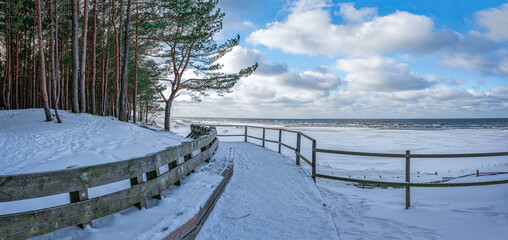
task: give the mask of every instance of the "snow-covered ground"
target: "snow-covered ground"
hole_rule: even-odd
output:
[[[65,228],[37,237],[31,239],[36,240],[65,239],[85,239],[94,240],[101,239],[105,240],[124,239],[149,240],[156,239],[161,239],[165,237],[192,218],[206,202],[217,186],[223,178],[219,173],[231,159],[229,149],[224,147],[219,147],[211,161],[196,168],[196,172],[189,175],[184,178],[181,186],[172,186],[163,192],[161,200],[152,199],[147,202],[148,208],[139,210],[133,207],[93,221],[93,229],[88,226],[84,229],[74,226]]]
[[[172,134],[148,130],[129,123],[121,122],[110,117],[104,117],[87,114],[73,114],[66,111],[60,111],[63,123],[49,122],[44,121],[42,109],[27,109],[25,110],[18,110],[0,111],[0,169],[0,174],[4,175],[9,174],[35,172],[77,167],[117,161],[142,156],[162,150],[168,147],[180,144],[185,138]]]
[[[309,169],[302,160],[303,167],[295,166],[291,159],[295,153],[282,147],[284,155],[247,143],[227,143],[223,141],[243,141],[243,137],[226,138],[220,137],[221,143],[210,165],[203,165],[198,173],[187,176],[182,187],[173,187],[163,194],[163,200],[151,200],[149,209],[139,210],[132,208],[94,221],[94,228],[82,229],[71,227],[40,237],[44,239],[160,239],[184,222],[197,211],[222,178],[209,170],[211,166],[234,156],[235,166],[233,178],[198,236],[199,239],[336,239],[425,239],[506,239],[508,229],[508,184],[488,186],[447,188],[411,188],[411,209],[404,210],[404,189],[358,188],[351,183],[321,179],[315,185],[310,179]],[[44,122],[40,108],[15,111],[0,111],[0,174],[22,173],[58,169],[120,160],[145,155],[179,143],[186,139],[163,132],[149,131],[127,123],[121,123],[110,118],[62,112],[64,123]],[[316,138],[318,148],[373,152],[402,153],[409,149],[413,153],[463,153],[508,151],[508,130],[447,130],[433,131],[336,128],[293,128]],[[328,154],[317,154],[318,172],[355,178],[378,179],[390,181],[403,181],[404,159],[344,156]],[[508,172],[508,157],[503,157],[460,159],[413,159],[411,167],[411,182],[427,182],[479,172]],[[41,203],[68,201],[68,196],[64,194],[35,201],[29,200],[0,203],[0,214],[50,207]],[[467,176],[449,182],[484,181],[507,179],[508,173],[491,176]],[[90,189],[91,197],[128,187],[128,182],[97,189]],[[172,130],[183,137],[189,132],[189,121],[173,121]],[[243,134],[244,128],[218,127],[218,134]],[[302,153],[310,158],[310,142],[302,138]],[[293,145],[295,141],[295,134],[283,134],[283,141]],[[267,138],[278,140],[278,131],[267,131]],[[261,136],[261,130],[249,129],[249,135]],[[277,150],[277,144],[266,143],[268,149]],[[250,138],[253,143],[261,142]]]
[[[142,156],[191,140],[163,131],[152,131],[129,123],[121,122],[110,117],[103,117],[86,114],[73,114],[61,110],[62,124],[44,121],[42,109],[29,109],[25,110],[0,111],[0,174],[25,173],[83,166],[127,159]],[[162,193],[162,200],[151,199],[148,203],[149,208],[139,210],[133,207],[93,221],[93,228],[88,226],[83,230],[75,226],[64,228],[33,239],[161,239],[192,218],[205,203],[222,179],[220,172],[231,158],[228,149],[219,148],[211,161],[198,167],[196,172],[182,179],[182,186],[172,186]],[[47,197],[0,203],[0,215],[45,208],[69,203],[69,194],[59,194]],[[117,191],[130,187],[129,180],[126,180],[89,189],[89,197],[91,198]],[[161,174],[169,170],[161,167]]]
[[[312,180],[304,169],[296,165],[289,157],[250,143],[221,143],[221,147],[233,148],[235,165],[233,176],[214,209],[198,235],[197,239],[284,239],[338,239],[338,235],[331,215],[325,205],[322,197]]]
[[[366,189],[357,187],[350,183],[323,179],[318,179],[317,186],[334,218],[341,239],[505,239],[508,235],[508,184],[472,187],[438,188],[411,188],[411,209],[405,210],[405,189],[383,188]],[[308,134],[317,140],[317,147],[321,148],[371,152],[402,153],[409,149],[413,153],[463,153],[504,152],[508,151],[508,131],[491,129],[471,130],[443,130],[435,131],[360,129],[349,128],[292,128]],[[317,153],[317,172],[340,176],[402,182],[404,178],[404,159],[345,156]],[[437,159],[413,159],[411,165],[411,182],[428,182],[440,180],[446,177],[456,177],[479,172],[508,172],[508,157],[489,157],[483,158]],[[490,176],[469,176],[448,182],[468,182],[501,180],[508,179],[508,173]],[[218,127],[218,134],[243,134],[244,127]],[[294,134],[283,134],[282,140],[294,146],[296,140]],[[310,141],[302,140],[303,154],[310,157]],[[278,141],[278,131],[266,130],[266,137]],[[221,141],[243,141],[243,137],[220,137]],[[249,135],[261,137],[261,129],[249,129]],[[294,159],[294,152],[283,147],[281,151]],[[266,142],[266,146],[271,149],[277,151],[278,145]],[[261,140],[249,139],[250,142],[260,144]]]

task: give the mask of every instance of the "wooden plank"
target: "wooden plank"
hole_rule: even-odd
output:
[[[248,132],[247,133],[248,129],[246,125],[244,129],[244,142],[247,142],[247,138]]]
[[[218,200],[224,191],[231,178],[233,174],[233,170],[234,168],[232,164],[227,167],[227,169],[223,173],[223,179],[218,187],[214,192],[197,216],[199,221],[195,229],[183,238],[185,240],[190,240],[195,238],[206,221],[206,220],[213,209]]]
[[[285,147],[294,151],[296,151],[296,148],[293,147],[281,142],[281,145]]]
[[[311,166],[312,166],[312,162],[309,160],[304,156],[300,153],[296,152],[297,155],[303,160]]]
[[[119,211],[130,207],[144,198],[152,196],[157,194],[176,182],[212,155],[218,145],[218,141],[215,141],[211,148],[197,155],[188,161],[152,180],[134,185],[130,188],[117,192],[84,201],[51,208],[25,212],[6,215],[0,215],[0,236],[10,239],[26,238],[32,236],[40,235],[46,233],[65,227],[87,222]]]
[[[0,202],[20,200],[41,197],[58,194],[77,191],[131,178],[135,177],[143,173],[151,171],[159,167],[170,163],[202,147],[207,145],[216,138],[216,131],[212,131],[209,135],[202,136],[191,142],[184,142],[180,145],[171,147],[148,156],[115,162],[77,168],[25,174],[5,175],[0,175]]]
[[[338,150],[320,149],[316,149],[315,148],[316,152],[327,153],[336,154],[351,155],[364,156],[383,157],[401,158],[405,158],[406,156],[405,154],[401,154],[383,153],[373,153],[363,152],[343,151]]]
[[[261,128],[263,129],[262,132],[262,147],[265,147],[265,136],[266,128]]]
[[[489,181],[485,182],[480,182],[458,183],[415,183],[393,182],[377,181],[371,180],[357,179],[341,177],[322,174],[316,173],[316,177],[342,181],[370,184],[382,186],[405,187],[403,186],[420,187],[455,187],[476,186],[493,185],[500,184],[504,184],[508,183],[508,180]]]
[[[508,152],[495,152],[493,153],[477,153],[455,154],[411,154],[409,158],[458,158],[479,157],[485,157],[504,156],[508,156]],[[383,153],[358,152],[348,151],[335,150],[323,149],[316,149],[317,152],[336,154],[350,155],[365,156],[382,157],[405,158],[406,156],[405,154]]]
[[[508,156],[508,152],[496,152],[492,153],[473,153],[453,154],[411,154],[410,157],[413,158],[459,158],[480,157],[485,157],[504,156]]]
[[[301,138],[301,134],[299,133],[298,132],[297,136],[296,151],[295,149],[296,157],[296,165],[300,165],[300,160]]]
[[[280,142],[273,140],[265,139],[266,142],[274,143],[278,144]]]
[[[217,201],[221,195],[233,174],[233,163],[232,163],[226,167],[222,173],[223,178],[217,187],[214,191],[210,196],[204,205],[200,208],[199,212],[195,215],[191,219],[181,226],[164,238],[164,240],[185,239],[194,239],[197,235],[202,226],[213,209]]]
[[[278,146],[278,153],[281,153],[282,135],[282,129],[279,129],[279,133]]]
[[[316,140],[312,140],[312,178],[316,183],[316,169],[317,165],[316,150]]]
[[[249,138],[255,138],[253,139],[263,140],[263,138],[252,136],[248,135]]]
[[[410,181],[410,150],[406,150],[405,167],[405,180],[408,184]],[[411,186],[407,185],[405,187],[405,198],[406,208],[407,210],[410,206],[410,187]]]

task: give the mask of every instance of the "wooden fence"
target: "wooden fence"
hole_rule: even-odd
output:
[[[156,153],[142,157],[121,161],[77,168],[35,173],[10,175],[0,175],[0,202],[4,202],[36,198],[65,193],[69,193],[70,203],[64,205],[43,209],[4,215],[0,215],[0,239],[17,239],[40,235],[68,226],[78,225],[83,227],[93,220],[128,208],[134,205],[139,208],[146,207],[146,198],[160,198],[160,193],[173,184],[179,184],[181,179],[192,171],[203,162],[210,159],[218,144],[216,128],[191,125],[191,135],[195,140],[171,147]],[[87,190],[90,188],[130,179],[131,187],[120,191],[89,199]],[[159,168],[167,166],[169,170],[167,172],[160,174]],[[146,181],[142,181],[145,174]],[[198,154],[192,154],[200,150]],[[183,162],[179,161],[183,157]]]
[[[261,147],[265,147],[265,142],[269,142],[278,144],[278,151],[280,154],[282,146],[295,151],[296,164],[300,166],[300,159],[302,159],[311,166],[312,178],[316,183],[316,177],[342,181],[353,182],[365,184],[371,184],[379,186],[405,187],[406,198],[405,201],[407,210],[410,206],[410,187],[451,187],[474,186],[478,186],[500,184],[508,183],[508,180],[504,180],[480,182],[456,183],[411,183],[410,178],[410,164],[412,158],[459,158],[482,157],[508,156],[508,152],[482,153],[452,154],[411,154],[409,149],[404,154],[388,153],[381,153],[359,152],[335,150],[317,148],[315,139],[301,132],[286,129],[254,126],[224,125],[217,125],[217,127],[244,127],[244,134],[230,135],[217,135],[220,137],[236,137],[243,136],[245,142],[248,142],[248,137],[262,141]],[[378,157],[401,158],[405,159],[405,182],[393,182],[358,179],[341,177],[318,173],[316,172],[317,164],[316,153],[323,153],[361,156]],[[310,160],[301,154],[301,137],[303,136],[312,142],[312,155]],[[295,147],[282,142],[282,132],[297,133]],[[248,134],[248,128],[253,128],[262,129],[262,137],[256,137]],[[278,140],[266,139],[266,130],[278,131]]]

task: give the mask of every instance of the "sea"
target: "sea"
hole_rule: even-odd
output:
[[[252,118],[209,118],[187,117],[185,118],[174,118],[178,120],[196,122],[211,125],[231,124],[232,125],[262,125],[288,127],[328,127],[351,128],[361,128],[384,129],[417,130],[439,130],[462,129],[493,129],[508,130],[508,118],[478,118],[456,119],[445,119],[441,118],[437,119],[274,119]]]

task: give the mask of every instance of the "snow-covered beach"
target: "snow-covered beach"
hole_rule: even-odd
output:
[[[508,184],[472,187],[432,188],[411,188],[411,209],[404,210],[404,190],[392,188],[359,188],[350,183],[318,178],[316,184],[334,218],[341,239],[504,239],[508,234]],[[462,129],[440,130],[393,130],[365,128],[295,127],[285,128],[304,132],[317,140],[317,148],[353,151],[391,153],[404,153],[406,149],[414,153],[469,153],[506,152],[508,144],[508,131],[503,129]],[[349,156],[317,153],[317,171],[324,173],[345,177],[398,182],[404,182],[404,159]],[[413,159],[411,166],[411,181],[424,183],[442,180],[448,177],[456,177],[481,172],[508,172],[508,157],[489,157],[483,158],[429,159]],[[507,174],[488,176],[471,176],[454,179],[448,182],[466,182],[506,180]],[[218,133],[225,135],[244,134],[244,127],[218,127]],[[282,141],[294,146],[296,139],[295,134],[282,134]],[[302,140],[302,153],[307,156],[311,154],[310,141]],[[266,139],[278,140],[278,130],[266,130]],[[262,137],[262,129],[249,128],[249,135]],[[220,137],[221,141],[244,141],[243,137]],[[282,147],[282,153],[295,158],[294,151]],[[266,142],[266,146],[274,151],[278,150],[278,144]],[[281,125],[250,124],[254,125],[277,128]],[[260,140],[248,138],[250,142],[261,144]],[[215,124],[231,124],[231,122],[215,122]],[[309,167],[302,161],[302,165],[310,171]],[[185,124],[196,119],[186,120]]]
[[[199,234],[198,239],[380,239],[504,239],[508,234],[508,185],[443,188],[411,188],[411,209],[404,209],[404,190],[396,188],[359,188],[350,183],[317,178],[317,184],[312,183],[308,166],[302,160],[302,166],[294,165],[294,152],[283,147],[282,154],[277,153],[278,144],[266,143],[267,148],[255,146],[261,142],[251,138],[246,144],[243,137],[219,137],[221,142],[210,164],[219,164],[232,158],[235,162],[235,174]],[[129,123],[123,123],[107,117],[96,117],[86,114],[62,114],[69,125],[42,121],[37,110],[2,111],[0,128],[2,159],[9,168],[2,169],[2,174],[32,172],[95,164],[100,161],[108,162],[147,154],[187,140],[176,135],[144,129]],[[39,239],[161,239],[182,224],[197,211],[222,177],[209,173],[210,165],[202,165],[195,173],[183,178],[183,186],[174,186],[165,191],[161,200],[150,200],[148,209],[138,210],[134,207],[94,221],[93,228],[68,227],[39,237]],[[314,127],[292,127],[315,138],[319,148],[374,152],[401,153],[408,149],[415,153],[502,152],[508,145],[508,131],[501,129],[461,129],[433,131]],[[344,156],[317,153],[317,171],[339,176],[390,181],[403,181],[404,161],[400,159]],[[411,182],[428,182],[480,172],[508,172],[508,159],[504,157],[463,159],[414,159],[411,169]],[[44,208],[68,203],[68,195],[61,194],[44,198],[0,203],[0,213],[4,214]],[[90,190],[91,198],[126,188],[130,185],[125,181],[102,188]],[[506,179],[506,174],[488,176],[470,176],[449,181],[458,182],[489,181]],[[175,120],[171,129],[180,136],[186,135],[193,120]],[[218,134],[244,134],[244,127],[219,127]],[[311,151],[309,141],[302,140],[302,153],[308,157]],[[291,134],[283,134],[282,141],[293,145],[296,137]],[[266,130],[266,138],[277,140],[278,130]],[[249,135],[261,136],[261,129],[249,129]],[[89,153],[95,156],[91,162],[82,161]],[[31,157],[32,161],[24,165],[24,157]],[[127,134],[107,135],[116,131]],[[227,143],[234,140],[240,143]]]

